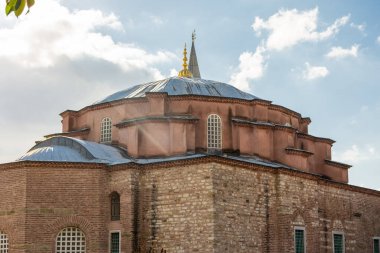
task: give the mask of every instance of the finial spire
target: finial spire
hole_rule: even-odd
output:
[[[187,57],[186,42],[185,45],[183,53],[183,68],[178,74],[179,77],[186,77],[191,78],[193,77],[191,72],[189,71],[187,61]]]
[[[190,55],[189,64],[189,69],[192,74],[194,78],[201,78],[201,77],[197,60],[197,58],[194,44],[195,38],[196,40],[196,36],[195,29],[192,34],[192,43]]]

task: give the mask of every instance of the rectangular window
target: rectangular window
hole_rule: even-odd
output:
[[[296,227],[294,231],[295,231],[294,233],[295,251],[295,253],[303,253],[307,252],[305,250],[305,229],[302,227]]]
[[[380,238],[376,237],[373,239],[373,252],[376,253],[380,253]]]
[[[344,253],[344,234],[342,233],[333,233],[333,245],[334,253]]]
[[[111,232],[110,245],[110,253],[120,253],[120,232]]]

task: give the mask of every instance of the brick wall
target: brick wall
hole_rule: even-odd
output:
[[[19,253],[24,252],[23,250],[25,246],[25,235],[26,203],[26,169],[20,168],[16,170],[0,170],[0,190],[1,188],[0,197],[0,231],[7,234],[10,245],[9,251],[12,253]]]
[[[273,169],[219,159],[209,160],[202,159],[198,161],[188,161],[144,166],[130,165],[122,165],[107,167],[95,165],[56,164],[47,166],[21,167],[10,169],[0,168],[0,230],[9,234],[11,249],[10,253],[42,253],[53,252],[55,239],[61,229],[68,226],[78,226],[84,231],[87,241],[87,253],[104,253],[108,251],[109,231],[121,231],[122,253],[137,252],[146,252],[164,249],[167,253],[194,252],[262,252],[281,253],[294,252],[294,226],[305,226],[307,241],[307,252],[324,253],[332,253],[332,231],[339,231],[345,234],[346,253],[369,253],[372,249],[372,237],[380,235],[380,192],[326,181],[312,175],[283,169]],[[110,194],[115,191],[119,193],[121,206],[120,221],[110,221]]]

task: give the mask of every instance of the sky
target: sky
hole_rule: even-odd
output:
[[[311,135],[334,139],[332,160],[354,165],[349,171],[350,184],[380,190],[380,20],[378,16],[380,1],[375,0],[361,1],[274,1],[235,0],[231,1],[162,1],[46,0],[37,0],[29,14],[18,17],[0,15],[0,163],[15,161],[45,135],[61,131],[61,118],[58,114],[68,109],[78,110],[114,92],[141,83],[165,78],[176,74],[181,68],[182,49],[185,43],[190,44],[192,30],[197,30],[196,49],[202,78],[230,83],[240,89],[298,112],[312,120],[308,130]],[[5,0],[0,2],[0,9],[4,10]]]

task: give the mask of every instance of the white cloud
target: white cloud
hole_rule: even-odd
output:
[[[166,19],[165,21],[162,17],[154,15],[151,15],[149,16],[150,20],[154,23],[152,24],[158,25],[158,26],[163,24],[166,23]]]
[[[380,45],[380,35],[377,39],[377,41]]]
[[[350,22],[350,27],[354,28],[362,32],[364,32],[366,25],[364,23],[360,24],[358,24],[358,25],[352,22],[351,24]]]
[[[311,66],[307,61],[305,64],[306,68],[303,72],[303,78],[307,80],[314,80],[314,79],[326,77],[329,73],[328,69],[326,67],[322,66]]]
[[[170,77],[174,76],[178,76],[178,71],[176,69],[172,68],[170,71]]]
[[[351,48],[344,49],[346,48],[338,47],[332,47],[331,50],[325,55],[329,58],[338,58],[353,57],[357,57],[358,53],[359,45],[354,44]]]
[[[265,51],[264,47],[258,46],[255,52],[245,52],[240,55],[239,60],[240,61],[239,66],[236,71],[232,74],[230,82],[240,89],[247,91],[249,90],[249,81],[262,77],[266,66],[265,62],[266,56],[264,55]]]
[[[344,162],[349,163],[356,164],[362,161],[373,159],[376,159],[380,157],[380,154],[377,153],[374,147],[367,145],[367,147],[365,148],[360,148],[356,145],[354,144],[349,148],[344,151],[339,155],[336,157],[340,160]]]
[[[114,30],[118,32],[123,32],[123,28],[118,18],[113,14],[105,14],[98,10],[81,10],[72,12],[62,5],[56,0],[41,1],[41,4],[30,13],[22,17],[10,27],[0,29],[0,47],[6,49],[0,51],[0,57],[5,58],[30,68],[49,67],[54,65],[58,58],[63,57],[73,60],[80,59],[84,57],[88,57],[109,62],[118,66],[125,71],[130,71],[136,69],[143,69],[149,72],[156,78],[162,78],[161,73],[153,66],[158,63],[170,61],[176,57],[171,53],[164,51],[159,51],[155,53],[150,53],[139,47],[133,44],[115,42],[110,35],[104,34],[98,31],[98,28],[102,28]]]
[[[340,28],[347,23],[349,19],[349,15],[339,18],[332,24],[323,31],[317,32],[318,11],[318,7],[307,11],[298,11],[297,9],[287,10],[280,10],[266,20],[261,19],[260,17],[256,17],[252,27],[259,37],[265,29],[269,34],[266,44],[267,49],[272,50],[277,50],[279,51],[305,41],[317,41],[329,38],[338,33]]]

